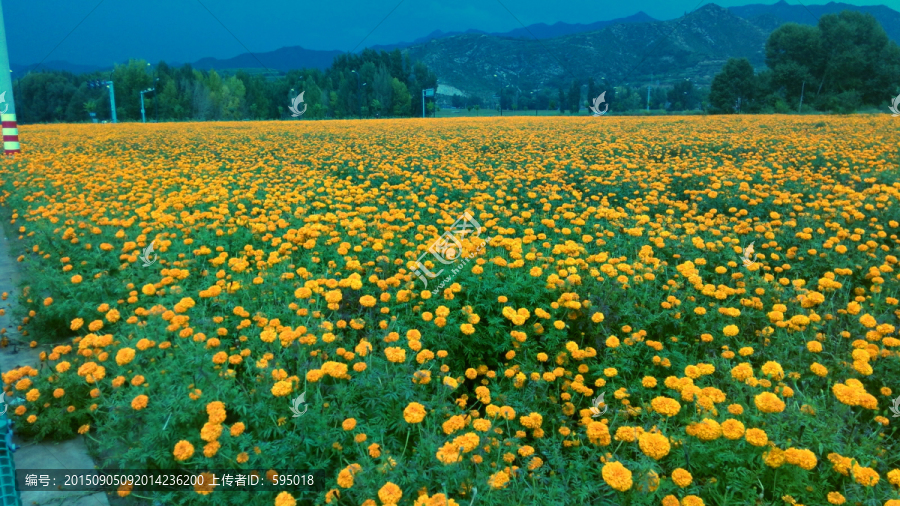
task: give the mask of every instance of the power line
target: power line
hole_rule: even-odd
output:
[[[105,0],[101,0],[63,39],[36,65],[30,69],[27,70],[26,73],[36,69],[38,67],[73,33]]]

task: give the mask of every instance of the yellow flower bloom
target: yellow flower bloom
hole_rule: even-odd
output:
[[[632,479],[632,472],[619,462],[608,462],[601,468],[601,475],[604,481],[613,489],[621,492],[625,492],[631,488],[633,484]]]

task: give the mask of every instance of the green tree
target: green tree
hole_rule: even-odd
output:
[[[382,115],[389,115],[391,110],[391,103],[393,91],[393,79],[386,65],[381,65],[373,79],[372,90],[374,99],[379,105],[373,106],[373,110]]]
[[[83,104],[95,101],[98,120],[111,119],[107,89],[93,89],[86,86],[87,80],[110,79],[114,82],[118,118],[123,121],[140,120],[140,91],[154,86],[157,92],[148,98],[161,120],[232,120],[245,118],[262,119],[285,118],[289,98],[299,92],[305,92],[306,118],[342,117],[355,116],[359,110],[361,94],[363,111],[387,115],[409,116],[414,110],[421,114],[421,102],[413,99],[424,88],[437,88],[437,77],[422,62],[413,63],[398,51],[386,52],[367,49],[360,55],[340,55],[325,72],[317,69],[295,69],[280,77],[239,71],[233,76],[223,76],[215,71],[201,72],[188,65],[174,68],[161,61],[154,70],[143,60],[132,60],[115,68],[111,74],[94,73],[78,76],[66,72],[48,71],[29,74],[13,82],[19,121],[25,123],[60,121],[89,121]],[[359,88],[353,69],[357,69],[366,86]]]
[[[568,96],[569,100],[567,104],[568,110],[573,114],[577,114],[579,111],[581,103],[581,84],[577,80],[573,80],[569,90]]]
[[[307,105],[307,110],[304,114],[303,117],[310,119],[322,119],[325,117],[326,107],[323,100],[325,95],[319,86],[312,79],[304,87],[304,101]]]
[[[243,83],[245,90],[245,101],[248,116],[253,119],[273,119],[276,117],[272,107],[272,101],[269,96],[266,82],[264,77],[257,74],[252,76],[245,71],[241,70],[236,73],[236,77]]]
[[[710,94],[711,108],[713,112],[727,114],[741,112],[747,112],[756,96],[757,87],[753,67],[746,58],[730,58],[726,63],[720,73],[715,76],[711,85]]]
[[[799,102],[801,94],[806,95],[806,91],[811,91],[810,96],[815,92],[816,83],[820,81],[826,62],[819,29],[815,27],[789,23],[776,29],[769,37],[766,43],[766,65],[772,70],[771,83],[772,91],[779,93],[791,106]]]
[[[593,105],[592,101],[601,93],[599,90],[593,77],[589,77],[588,82],[587,97],[585,103],[588,108]]]
[[[86,86],[79,86],[69,99],[68,103],[64,108],[64,113],[57,119],[68,122],[77,122],[90,121],[90,117],[84,107],[85,103],[90,103],[93,107],[92,112],[96,112],[97,108],[97,102],[90,99],[94,96]]]
[[[851,11],[843,11],[837,14],[824,15],[820,18],[818,26],[821,33],[822,46],[826,49],[827,57],[822,80],[816,94],[823,92],[842,93],[856,90],[864,103],[876,104],[881,102],[888,84],[900,80],[900,73],[897,69],[900,64],[900,51],[895,43],[890,41],[884,30],[871,14]]]
[[[118,121],[139,121],[141,117],[140,108],[140,91],[151,88],[153,83],[149,65],[145,60],[138,60],[132,59],[126,64],[117,64],[112,73],[111,79],[114,84]]]
[[[242,119],[245,115],[245,105],[244,98],[246,91],[242,81],[235,76],[231,76],[223,82],[220,92],[221,110],[219,115],[222,119],[229,120],[237,120]]]
[[[183,108],[179,99],[177,88],[174,80],[168,80],[163,86],[157,97],[159,110],[160,119],[172,119],[179,120],[184,119],[186,111]]]
[[[330,109],[332,112],[333,117],[338,118],[343,117],[344,113],[340,98],[336,91],[330,91],[329,94],[329,101]]]
[[[408,83],[407,89],[411,97],[422,97],[422,89],[431,88],[437,89],[437,76],[432,72],[428,68],[423,62],[416,62],[412,66],[412,76]],[[422,117],[423,112],[422,107],[422,100],[411,101],[411,109],[410,114],[417,117]]]
[[[670,104],[669,110],[677,111],[681,111],[690,109],[696,105],[695,89],[692,81],[688,79],[683,80],[675,83],[672,89],[668,91],[667,99]]]
[[[77,90],[74,76],[68,73],[48,72],[38,72],[29,74],[16,81],[14,93],[18,121],[22,123],[39,123],[61,121],[65,119],[60,114],[55,114],[57,110],[65,111],[75,95]],[[90,97],[106,98],[109,94],[101,95],[99,90],[91,90],[85,95],[86,99]],[[111,117],[108,98],[105,109],[101,107],[103,118]]]
[[[811,26],[801,25],[794,23],[788,23],[779,27],[771,33],[765,45],[766,65],[773,70],[779,65],[789,63],[802,63],[814,75],[819,76],[824,68],[825,58],[819,28]]]
[[[396,78],[393,78],[392,83],[392,114],[395,116],[408,116],[411,109],[412,96],[406,86]]]

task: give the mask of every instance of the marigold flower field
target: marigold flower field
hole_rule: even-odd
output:
[[[4,388],[22,403],[10,411],[19,432],[37,438],[88,437],[115,467],[153,469],[318,470],[316,488],[228,493],[206,485],[180,492],[117,492],[128,500],[150,497],[164,504],[339,505],[579,505],[900,504],[900,452],[892,399],[899,395],[900,122],[885,115],[873,117],[526,118],[119,125],[22,126],[23,156],[2,163],[2,203],[9,238],[21,249],[21,331],[42,351],[40,365],[3,372]],[[413,273],[416,261],[466,210],[485,230],[462,240],[462,255],[473,257],[441,288],[445,275],[424,282]],[[422,263],[432,272],[453,268],[426,253]],[[294,417],[291,402],[303,393],[307,412]],[[152,243],[156,260],[147,267],[141,258]]]

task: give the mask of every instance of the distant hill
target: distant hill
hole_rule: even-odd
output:
[[[438,76],[442,90],[455,89],[460,93],[486,96],[496,93],[501,85],[511,85],[526,93],[550,84],[571,83],[571,79],[606,78],[613,84],[641,85],[652,77],[664,81],[689,78],[699,85],[707,85],[729,57],[746,57],[759,69],[764,68],[764,46],[769,33],[787,22],[815,25],[822,15],[848,10],[871,13],[895,42],[900,43],[900,12],[881,5],[863,7],[833,2],[823,5],[791,5],[783,0],[771,5],[753,4],[725,9],[712,3],[675,20],[659,21],[642,12],[628,17],[585,24],[574,23],[536,24],[502,33],[488,33],[475,29],[459,32],[436,31],[410,42],[372,46],[368,48],[388,51],[397,48],[426,63]],[[193,63],[194,68],[205,70],[268,69],[282,72],[303,68],[327,69],[342,51],[320,51],[294,46],[253,54],[246,53],[227,59],[204,58]],[[82,73],[112,69],[53,60],[42,64],[40,68]],[[12,65],[14,78],[33,66]]]
[[[729,57],[746,57],[758,68],[764,67],[764,47],[768,33],[752,23],[715,4],[708,4],[677,20],[627,24],[615,24],[599,30],[574,34],[541,41],[503,38],[481,34],[457,35],[409,47],[405,50],[414,58],[425,62],[439,77],[439,83],[487,98],[505,84],[518,88],[520,93],[529,93],[543,86],[567,86],[574,79],[605,78],[613,85],[642,85],[653,75],[664,80],[690,78],[700,85],[708,85]]]
[[[263,67],[284,72],[294,69],[307,68],[316,68],[323,70],[330,67],[335,57],[343,52],[339,51],[330,51],[310,50],[297,46],[281,48],[275,51],[251,54],[245,53],[229,59],[204,58],[193,63],[192,67],[200,70],[221,69],[256,68]]]
[[[52,61],[44,62],[37,67],[36,64],[28,65],[18,65],[11,62],[10,69],[16,77],[22,75],[31,70],[39,71],[44,69],[70,72],[74,74],[80,74],[89,73],[101,70],[112,69],[112,65],[105,68],[101,66],[76,64],[65,61],[54,60]]]
[[[641,11],[629,17],[597,22],[589,24],[571,24],[560,22],[550,25],[542,23],[531,25],[526,28],[519,28],[506,33],[492,34],[497,36],[530,39],[534,38],[541,39],[548,39],[572,34],[599,30],[608,26],[616,24],[645,23],[659,21]]]
[[[782,24],[790,22],[809,25],[817,25],[820,17],[826,14],[832,14],[847,10],[872,14],[882,26],[891,40],[900,45],[900,12],[883,5],[871,6],[859,6],[836,2],[831,2],[824,5],[796,5],[788,4],[785,0],[781,0],[773,5],[753,4],[728,8],[731,12],[738,16],[749,20],[758,26],[769,31],[773,30]]]
[[[463,32],[445,32],[437,30],[426,36],[417,39],[411,42],[403,42],[394,44],[370,46],[371,49],[389,51],[395,48],[401,49],[418,44],[426,43],[432,40],[444,38],[456,35],[471,34],[482,34],[508,38],[543,39],[548,39],[571,34],[597,30],[613,24],[653,22],[657,20],[642,12],[628,17],[603,21],[587,24],[558,22],[552,25],[541,23],[530,25],[524,28],[519,28],[506,32],[498,32],[490,33],[475,29],[470,29]]]

